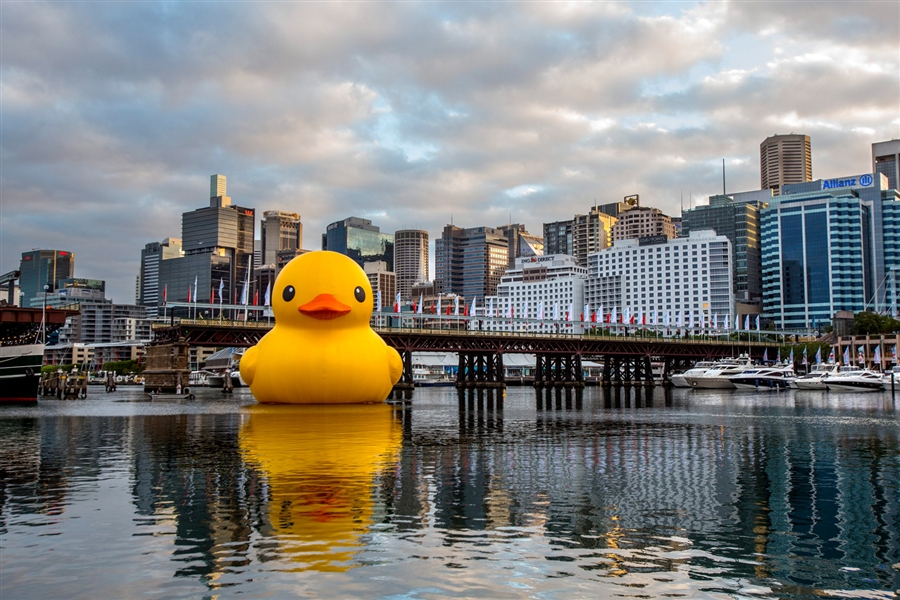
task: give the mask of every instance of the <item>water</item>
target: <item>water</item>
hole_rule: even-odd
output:
[[[454,388],[419,389],[407,406],[262,407],[243,391],[226,400],[212,390],[201,390],[196,401],[142,402],[140,391],[125,388],[108,395],[93,387],[87,401],[43,401],[35,407],[0,406],[0,598],[51,597],[130,598],[329,597],[437,598],[442,597],[538,598],[607,597],[775,598],[838,597],[893,598],[900,587],[900,414],[888,394],[774,393],[587,388],[581,398],[563,393],[538,402],[535,390],[511,387],[504,397],[469,395],[460,400]]]

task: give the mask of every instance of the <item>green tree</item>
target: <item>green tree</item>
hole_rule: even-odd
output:
[[[855,335],[885,334],[900,331],[900,321],[885,315],[879,315],[872,312],[866,311],[855,314],[852,332]]]

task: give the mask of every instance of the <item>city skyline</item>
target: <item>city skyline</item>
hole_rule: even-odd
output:
[[[225,173],[236,205],[299,213],[312,241],[332,222],[352,216],[369,219],[386,232],[422,228],[434,240],[447,222],[469,227],[522,223],[530,231],[631,194],[673,216],[691,203],[721,192],[723,158],[728,193],[759,189],[759,144],[771,135],[797,133],[810,136],[814,179],[871,171],[870,144],[900,137],[896,41],[900,28],[900,6],[890,3],[835,3],[809,11],[800,3],[499,4],[289,5],[182,4],[8,4],[3,8],[0,125],[2,203],[0,273],[17,268],[22,253],[35,248],[64,248],[78,256],[77,276],[107,280],[111,299],[131,302],[144,244],[180,236],[181,214],[205,205],[209,174]]]

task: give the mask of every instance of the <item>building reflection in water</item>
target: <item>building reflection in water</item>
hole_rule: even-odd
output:
[[[501,391],[467,390],[457,398],[452,392],[403,406],[252,407],[232,414],[146,416],[98,419],[51,417],[0,420],[0,533],[6,533],[22,514],[59,515],[72,501],[74,482],[98,480],[113,459],[129,460],[131,493],[138,526],[149,535],[173,534],[173,576],[198,579],[212,589],[241,580],[240,574],[266,563],[273,570],[343,570],[357,565],[377,530],[382,561],[409,561],[409,556],[390,555],[391,539],[401,543],[426,530],[453,551],[478,553],[536,535],[548,540],[553,556],[594,577],[626,577],[637,573],[674,571],[684,565],[711,578],[753,578],[803,588],[853,585],[852,574],[839,567],[864,568],[885,588],[900,583],[891,565],[900,561],[900,441],[895,427],[861,418],[850,421],[830,413],[799,419],[791,406],[781,415],[770,407],[735,412],[721,408],[689,413],[664,393],[564,390],[537,397],[519,393],[513,402]]]

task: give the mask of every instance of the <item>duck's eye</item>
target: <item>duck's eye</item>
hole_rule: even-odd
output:
[[[357,286],[354,291],[354,296],[357,301],[361,303],[365,301],[366,295],[365,290],[361,286]]]
[[[295,288],[292,286],[287,286],[283,292],[283,298],[285,302],[290,302],[294,298],[295,294]]]

